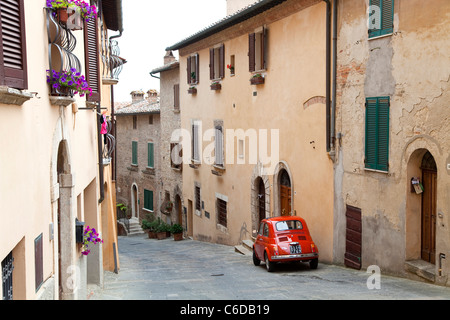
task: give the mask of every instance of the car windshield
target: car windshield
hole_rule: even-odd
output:
[[[294,230],[299,230],[303,229],[302,223],[300,221],[296,220],[288,220],[286,221],[281,221],[276,223],[276,229],[277,231]]]

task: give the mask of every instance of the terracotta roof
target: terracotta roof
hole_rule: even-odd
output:
[[[115,112],[115,116],[128,115],[151,114],[156,114],[160,113],[160,105],[159,96],[157,100],[158,101],[152,101],[144,100],[133,103],[128,104],[128,105],[117,108]]]

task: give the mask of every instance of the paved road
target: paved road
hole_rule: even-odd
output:
[[[264,262],[258,267],[253,266],[252,258],[235,253],[232,247],[189,240],[177,241],[172,239],[158,240],[149,239],[143,236],[119,237],[119,253],[121,268],[119,274],[105,272],[103,290],[90,288],[90,300],[250,300],[382,300],[413,299],[450,300],[450,288],[443,287],[399,278],[381,275],[380,281],[381,289],[368,290],[367,281],[370,275],[364,271],[357,271],[347,268],[319,263],[318,270],[310,270],[308,264],[298,264],[278,265],[276,271],[272,273],[266,272]]]

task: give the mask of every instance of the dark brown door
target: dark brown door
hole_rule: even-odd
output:
[[[280,194],[281,216],[289,216],[291,212],[291,193],[292,191],[291,186],[291,182],[288,174],[286,170],[282,170],[280,174]]]
[[[436,199],[437,177],[437,172],[435,171],[423,169],[423,184],[424,190],[422,196],[422,242],[421,255],[422,259],[435,265],[436,243]]]
[[[346,243],[345,262],[345,266],[359,270],[361,269],[362,241],[362,226],[361,209],[350,206],[347,205],[346,214]]]
[[[259,220],[259,222],[266,218],[265,201],[266,203],[265,192],[265,187],[264,183],[262,179],[259,179],[259,183],[258,200]]]

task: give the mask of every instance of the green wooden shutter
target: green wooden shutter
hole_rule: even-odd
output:
[[[154,144],[152,143],[148,143],[148,167],[150,168],[154,168]]]
[[[153,211],[153,191],[148,190],[144,189],[144,207],[145,209]]]
[[[138,165],[138,142],[136,141],[132,141],[132,164],[134,165]]]
[[[375,37],[388,34],[393,33],[393,28],[394,6],[394,0],[370,0],[370,6],[376,6],[380,8],[381,17],[376,18],[381,19],[380,24],[380,29],[369,29],[369,38]],[[372,16],[372,13],[369,14]]]
[[[366,116],[365,159],[365,167],[369,169],[388,171],[389,155],[389,105],[390,107],[389,97],[380,97],[376,98],[367,98],[366,103]]]

